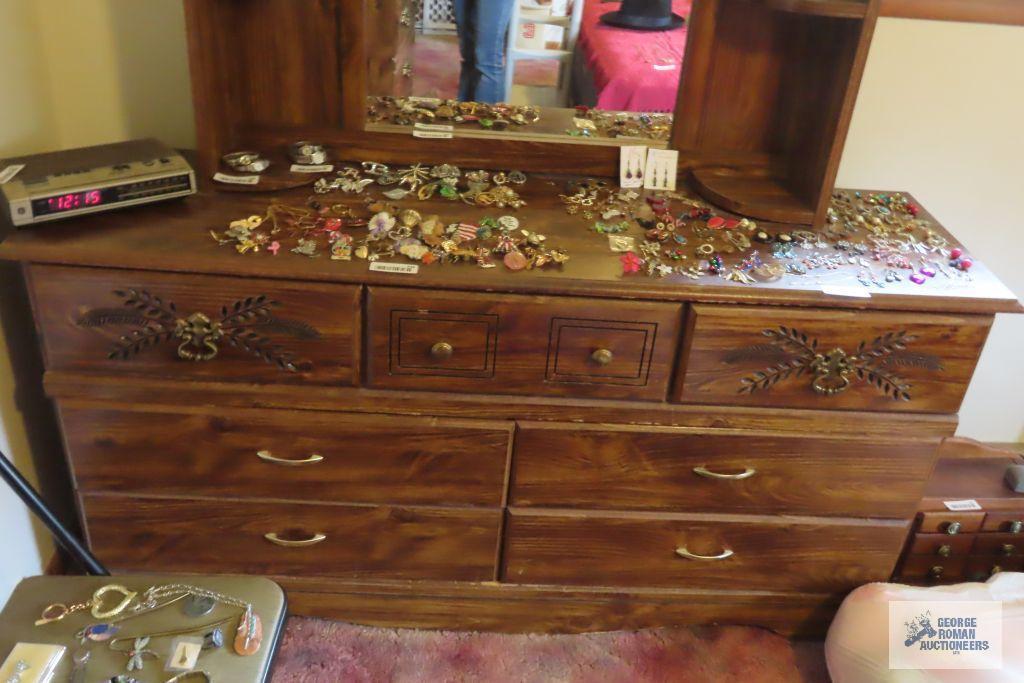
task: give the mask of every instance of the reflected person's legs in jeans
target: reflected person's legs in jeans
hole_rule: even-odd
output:
[[[505,56],[506,38],[514,2],[520,0],[477,0],[477,13],[476,68],[479,74],[479,80],[474,94],[477,101],[492,103],[506,100],[508,96],[505,92]]]
[[[476,46],[477,42],[476,29],[476,0],[454,0],[454,13],[457,30],[461,63],[457,99],[461,101],[470,101],[474,99],[474,95],[479,77],[476,67]]]
[[[493,103],[507,99],[505,89],[505,52],[506,38],[514,2],[519,0],[454,0],[455,15],[458,28],[462,66],[460,74],[459,99]]]

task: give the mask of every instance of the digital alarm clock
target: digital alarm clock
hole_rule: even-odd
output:
[[[21,226],[152,202],[194,194],[196,187],[194,171],[182,156],[156,140],[146,139],[15,158],[0,161],[0,186],[6,210],[15,226]]]

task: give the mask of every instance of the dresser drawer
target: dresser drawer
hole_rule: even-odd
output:
[[[177,499],[87,494],[81,497],[90,546],[102,561],[119,570],[166,572],[234,573],[356,578],[422,579],[481,581],[493,579],[500,512],[434,509]],[[267,540],[266,533],[299,545],[288,547]]]
[[[681,402],[824,409],[840,408],[891,411],[957,413],[991,325],[991,317],[928,315],[781,308],[696,305],[690,309],[689,344],[684,347],[676,396]]]
[[[985,532],[1002,532],[1016,534],[1024,541],[1024,509],[1011,512],[990,512],[986,515],[981,528]]]
[[[681,305],[588,299],[429,292],[371,287],[368,302],[368,382],[373,387],[509,394],[525,394],[665,400],[683,311]]]
[[[31,266],[29,280],[48,369],[113,374],[132,374],[174,379],[329,385],[351,385],[357,382],[356,362],[359,321],[359,287],[121,270]]]
[[[973,533],[979,531],[985,518],[985,512],[954,512],[940,511],[936,512],[925,512],[920,515],[921,519],[918,531],[922,533],[939,533],[952,536],[956,535]]]
[[[517,433],[510,500],[517,506],[565,507],[765,514],[778,513],[870,517],[911,517],[935,458],[935,443],[890,441],[884,444],[857,439],[702,432],[679,428],[590,426],[565,424],[521,423]]]
[[[1024,570],[1024,557],[1017,556],[1011,557],[996,557],[974,556],[967,559],[963,579],[967,581],[973,581],[984,582],[994,575],[1001,572],[1019,572]]]
[[[843,592],[867,582],[886,580],[890,576],[906,534],[905,524],[847,520],[832,522],[820,520],[801,522],[792,518],[716,517],[709,515],[672,515],[650,516],[626,513],[578,513],[516,510],[511,510],[506,527],[503,578],[510,583],[616,586],[680,587],[745,590],[788,590],[810,592]]]
[[[1018,557],[1024,554],[1024,534],[992,533],[983,533],[976,536],[973,554],[980,556],[1005,557]]]
[[[909,553],[916,555],[925,555],[935,558],[958,557],[968,555],[974,546],[976,537],[972,534],[953,536],[941,533],[917,533],[913,538]]]
[[[59,408],[78,490],[194,496],[217,496],[370,503],[501,506],[512,423],[277,410],[113,410],[63,402]]]
[[[965,578],[965,568],[968,560],[966,556],[943,558],[923,555],[919,556],[910,556],[906,558],[896,579],[904,581],[919,583],[955,583]]]

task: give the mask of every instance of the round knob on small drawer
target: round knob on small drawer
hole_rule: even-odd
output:
[[[945,544],[939,547],[936,552],[939,556],[944,557],[950,557],[952,550],[951,545]]]
[[[1002,553],[1007,556],[1010,556],[1014,554],[1016,550],[1016,546],[1013,544],[1002,544],[1001,549]]]
[[[1021,533],[1022,530],[1024,530],[1024,521],[1018,520],[1014,520],[1009,525],[1009,529],[1010,533]]]
[[[443,342],[438,342],[432,345],[430,349],[430,356],[437,360],[447,360],[451,358],[455,349],[450,343],[442,341]]]
[[[999,565],[995,565],[991,568],[990,573],[990,575],[993,576],[1003,571],[1001,567]]]
[[[936,565],[931,568],[929,572],[930,576],[934,578],[940,578],[944,572],[944,567],[940,566],[941,565]]]
[[[950,535],[955,535],[959,533],[962,527],[961,522],[951,522],[946,526],[945,532]]]
[[[595,363],[601,366],[605,366],[611,363],[614,357],[613,352],[610,350],[605,348],[601,348],[594,351],[593,352],[590,357]]]

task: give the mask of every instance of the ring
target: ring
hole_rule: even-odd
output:
[[[327,155],[324,146],[319,144],[307,141],[299,141],[290,145],[288,151],[289,155],[293,162],[303,165],[317,165],[322,164],[326,161]]]
[[[254,151],[239,151],[226,154],[222,157],[223,162],[228,166],[237,171],[257,173],[261,173],[269,167],[270,163],[267,159],[261,157],[259,153]]]

